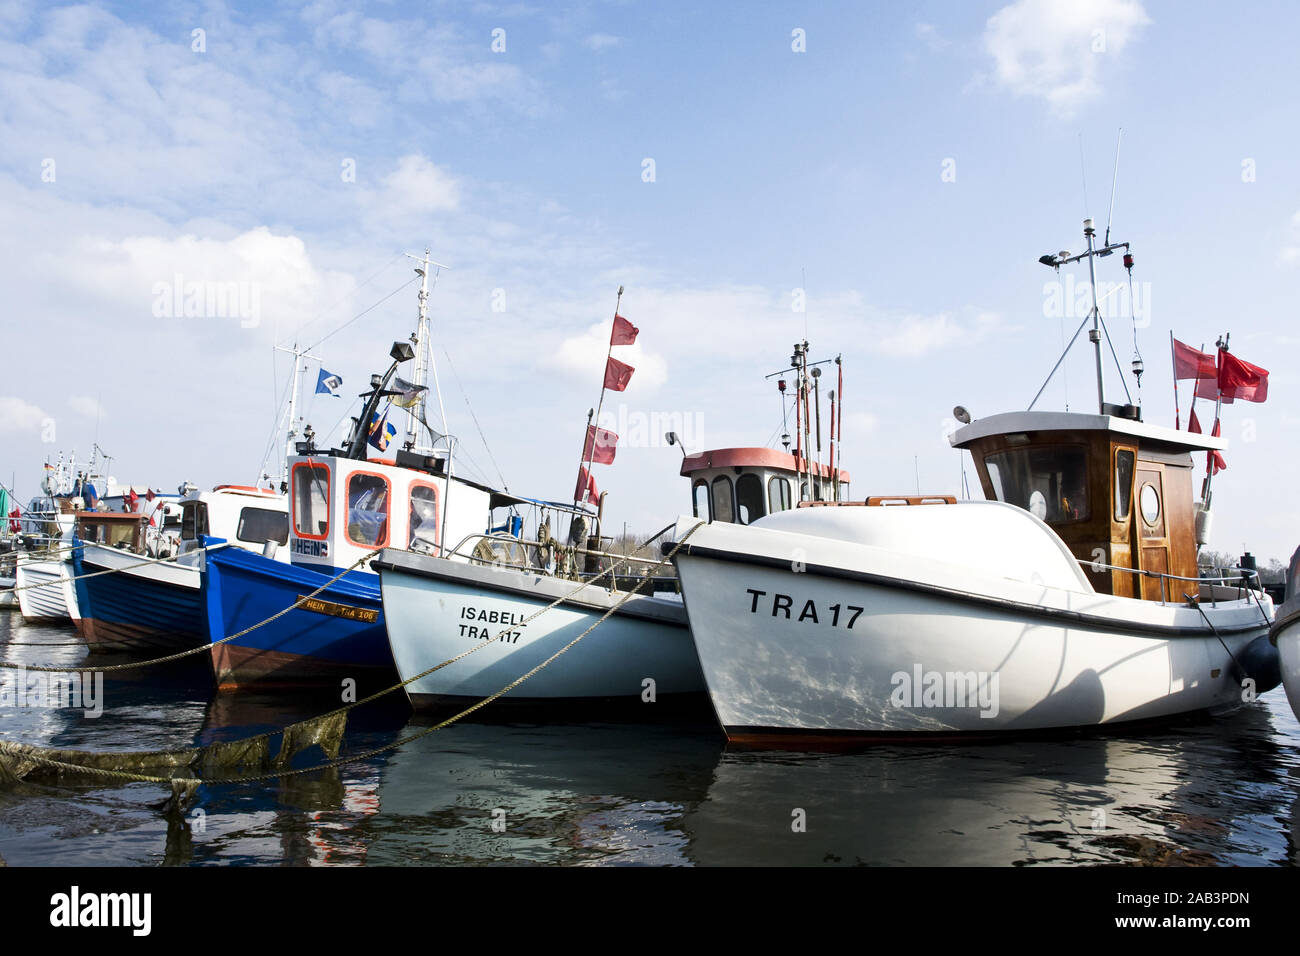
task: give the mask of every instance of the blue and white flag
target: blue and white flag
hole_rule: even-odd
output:
[[[339,389],[343,381],[341,376],[321,368],[320,371],[316,391],[317,394],[327,394],[339,396]]]

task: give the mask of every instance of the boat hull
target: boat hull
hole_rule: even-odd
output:
[[[60,560],[34,560],[18,562],[15,577],[16,595],[24,620],[30,623],[70,623],[76,619],[76,596],[68,571],[70,564]],[[37,588],[31,585],[44,585]]]
[[[744,553],[688,545],[676,558],[693,636],[717,716],[731,741],[785,745],[810,736],[875,738],[917,734],[940,736],[1033,731],[1105,725],[1230,709],[1253,697],[1234,658],[1267,631],[1266,615],[1250,599],[1203,607],[1220,634],[1216,637],[1195,608],[1075,592],[986,577],[984,593],[955,591],[939,572],[926,584],[926,561],[881,553],[864,558],[855,569],[789,560],[791,549]],[[899,578],[900,563],[912,573]]]
[[[318,684],[352,679],[369,687],[395,676],[384,625],[378,575],[354,570],[312,598],[311,602],[241,636],[212,647],[214,677],[221,686]],[[275,616],[324,585],[334,576],[232,548],[209,552],[203,579],[203,601],[210,640],[215,643]]]
[[[91,651],[174,652],[207,644],[207,631],[200,593],[201,576],[198,567],[172,562],[152,562],[137,553],[90,544],[75,550],[72,565],[81,620],[80,631]]]
[[[1279,654],[1282,682],[1293,711],[1300,720],[1300,601],[1293,600],[1279,609],[1271,635],[1271,640],[1275,645]]]
[[[595,623],[626,595],[595,585],[544,611],[556,598],[573,594],[576,582],[509,568],[483,567],[410,553],[387,551],[377,562],[392,654],[403,681],[477,646],[473,653],[407,686],[412,705],[421,708],[458,700],[479,699],[495,694],[558,652]],[[700,698],[705,688],[689,632],[683,605],[669,600],[638,595],[632,597],[572,649],[501,698],[515,703],[623,701]]]

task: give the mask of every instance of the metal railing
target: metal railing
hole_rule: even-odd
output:
[[[529,560],[505,562],[494,559],[488,559],[474,554],[474,548],[463,550],[470,541],[486,541],[520,549],[525,556],[531,547],[534,554],[564,546],[555,541],[545,542],[492,533],[473,533],[464,536],[451,550],[443,553],[443,557],[460,557],[468,563],[480,566],[501,566],[523,569],[546,570],[543,566]],[[620,554],[601,550],[572,547],[572,554],[587,557],[606,558],[613,561],[632,562],[654,568],[670,568],[672,563],[657,558],[639,557],[634,554]],[[615,578],[638,578],[642,575],[614,575]],[[675,581],[675,574],[670,577]]]
[[[1098,561],[1075,558],[1080,566],[1095,573],[1105,570],[1119,571],[1143,577],[1159,579],[1161,588],[1161,603],[1168,603],[1167,581],[1191,582],[1221,586],[1238,592],[1237,601],[1248,595],[1254,595],[1257,589],[1246,582],[1252,579],[1258,584],[1259,576],[1257,570],[1244,568],[1230,569],[1238,573],[1233,576],[1222,575],[1208,577],[1204,576],[1190,577],[1177,575],[1167,572],[1160,572],[1108,564]],[[1217,607],[1218,595],[1211,591],[1211,606]]]

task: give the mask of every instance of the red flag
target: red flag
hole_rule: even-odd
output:
[[[155,499],[156,495],[151,488],[148,488],[146,496],[146,501],[151,502]]]
[[[1202,434],[1202,429],[1194,409],[1192,409],[1190,416],[1188,431],[1193,433]]]
[[[139,496],[132,487],[129,494],[127,497],[128,510],[134,513],[137,509],[139,498]]]
[[[1226,403],[1238,399],[1254,402],[1264,402],[1267,398],[1269,371],[1240,359],[1225,349],[1221,349],[1219,355],[1219,366],[1217,380],[1218,388]]]
[[[588,471],[586,467],[580,467],[578,480],[575,490],[574,499],[580,503],[587,502],[599,506],[599,493],[594,478]]]
[[[1226,461],[1223,455],[1219,451],[1216,450],[1207,452],[1207,475],[1211,473],[1211,465],[1213,465],[1213,474],[1226,469]],[[1221,432],[1221,423],[1217,419],[1211,434],[1215,437],[1219,437]]]
[[[21,512],[19,507],[15,506],[9,513],[9,529],[11,533],[18,534],[21,530],[21,526],[20,522]]]
[[[611,346],[624,345],[630,345],[634,343],[640,330],[624,318],[616,314],[614,321],[611,338]]]
[[[1175,379],[1216,379],[1217,371],[1214,356],[1203,352],[1174,339],[1173,344]]]
[[[609,430],[599,428],[593,425],[588,425],[587,436],[582,457],[583,462],[606,464],[612,464],[614,460],[618,438],[617,434]]]
[[[607,362],[604,381],[604,388],[616,391],[624,391],[629,383],[635,368],[610,357]]]

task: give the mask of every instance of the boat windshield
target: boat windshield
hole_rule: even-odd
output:
[[[986,455],[984,460],[996,499],[1018,506],[1052,525],[1084,520],[1089,517],[1089,506],[1086,451],[1082,446],[1060,446],[1056,447],[1031,447],[1008,450]]]

